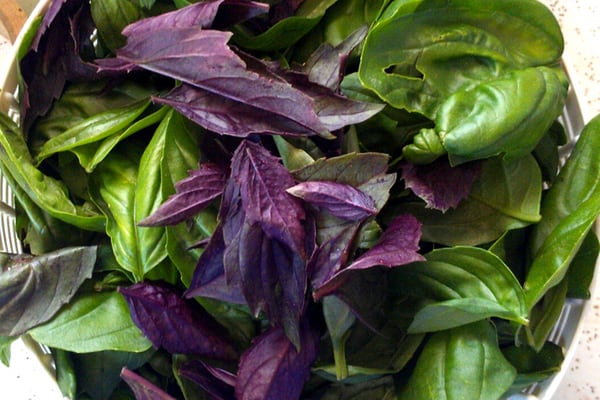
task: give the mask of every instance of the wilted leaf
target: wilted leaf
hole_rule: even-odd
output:
[[[1,268],[0,283],[0,335],[7,336],[17,336],[38,325],[50,319],[65,303],[69,302],[85,279],[91,277],[96,258],[96,247],[75,247],[60,250],[36,257],[24,255],[0,255]]]

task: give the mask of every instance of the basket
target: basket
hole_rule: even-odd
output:
[[[565,348],[565,356],[562,369],[550,379],[534,385],[523,393],[511,396],[506,400],[532,399],[547,400],[552,400],[563,379],[569,365],[573,359],[583,328],[581,323],[588,301],[576,299],[567,299],[560,317],[551,334],[549,340]],[[17,90],[18,82],[16,58],[16,50],[23,39],[22,35],[18,35],[10,58],[12,62],[8,65],[4,66],[5,76],[0,76],[0,112],[6,113],[15,121],[19,118],[18,95]],[[564,110],[560,118],[568,137],[568,144],[562,148],[563,158],[568,155],[584,125],[584,121],[577,97],[577,89],[570,85]],[[45,369],[54,381],[54,370],[48,350],[37,344],[25,338],[27,350],[24,355],[18,354],[12,355],[28,358],[27,362],[37,365],[43,364],[43,369],[38,368],[33,372],[28,370],[20,371],[19,375],[24,376],[36,374]],[[0,252],[21,253],[22,249],[14,228],[15,216],[5,209],[0,215]],[[0,172],[0,200],[6,205],[14,208],[14,200],[10,187]],[[40,0],[23,27],[22,32],[27,31],[37,17],[41,16],[47,9],[51,0]],[[563,59],[563,66],[568,76],[569,62]],[[600,274],[600,262],[596,269],[596,280]],[[595,225],[596,232],[600,234],[600,224]],[[33,383],[37,378],[31,377]],[[592,283],[592,292],[594,288]]]

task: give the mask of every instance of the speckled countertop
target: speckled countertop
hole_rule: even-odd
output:
[[[564,60],[577,95],[584,121],[588,122],[592,117],[600,113],[600,0],[540,0],[554,12],[561,24],[565,39]],[[592,284],[592,299],[585,303],[582,320],[574,351],[568,352],[569,362],[562,372],[562,380],[552,400],[600,400],[600,278]],[[40,370],[40,378],[35,380],[33,384],[27,383],[27,378],[18,373],[9,373],[5,367],[0,364],[0,383],[3,394],[14,400],[22,400],[40,398],[47,400],[60,398],[58,391],[48,389],[48,379],[43,379],[46,374]],[[0,71],[5,66],[10,42],[7,38],[7,32],[0,22]],[[14,370],[25,371],[25,375],[30,374],[33,367],[15,356]],[[26,14],[31,11],[38,0],[17,0]],[[24,353],[21,345],[12,349],[16,356]]]

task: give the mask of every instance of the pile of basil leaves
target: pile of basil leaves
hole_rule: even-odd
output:
[[[16,226],[26,254],[2,256],[0,279],[0,355],[8,365],[11,341],[22,335],[51,349],[61,390],[72,399],[141,399],[497,399],[552,376],[562,366],[563,348],[547,340],[567,297],[586,298],[598,254],[598,240],[592,228],[600,209],[600,117],[587,124],[572,150],[559,121],[569,85],[560,63],[564,40],[552,12],[534,0],[291,0],[271,1],[215,0],[54,0],[26,35],[19,54],[21,120],[0,116],[0,166],[17,197]]]

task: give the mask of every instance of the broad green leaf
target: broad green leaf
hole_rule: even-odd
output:
[[[389,0],[338,0],[325,14],[321,23],[323,27],[324,41],[335,46],[339,44],[357,29],[365,25],[370,25],[376,18],[379,14],[381,10]]]
[[[567,274],[568,278],[568,291],[567,296],[572,298],[589,299],[591,295],[590,290],[600,250],[600,245],[597,234],[591,229],[587,235],[577,253],[570,264]]]
[[[528,323],[523,292],[519,283],[510,270],[499,258],[492,253],[483,249],[474,247],[455,247],[431,251],[426,256],[427,261],[414,263],[392,271],[393,286],[403,293],[432,301],[417,312],[408,330],[413,333],[437,331],[452,328],[494,316],[524,324]]]
[[[518,374],[511,388],[511,393],[516,393],[525,389],[534,383],[544,381],[560,371],[564,359],[563,348],[556,344],[548,342],[538,351],[526,345],[517,346],[512,345],[501,349],[505,357],[517,370]]]
[[[37,205],[52,216],[65,222],[86,230],[103,231],[106,221],[105,217],[89,206],[84,207],[73,203],[70,198],[68,192],[63,183],[43,173],[35,167],[32,157],[20,131],[13,121],[3,114],[0,114],[0,165],[5,175],[9,175],[12,181]]]
[[[562,70],[543,67],[536,67],[510,72],[492,81],[484,82],[472,88],[454,93],[442,102],[435,116],[435,129],[439,135],[443,146],[448,153],[452,165],[502,154],[507,160],[514,160],[532,152],[562,110],[566,96],[565,79]]]
[[[468,88],[477,83],[502,75],[505,70],[533,66],[554,64],[560,57],[563,47],[563,41],[559,25],[553,15],[544,5],[534,0],[519,1],[515,0],[457,0],[446,2],[420,0],[416,1],[396,0],[391,3],[369,32],[364,44],[359,71],[360,82],[394,107],[420,112],[432,118],[439,105],[440,99],[458,90]]]
[[[66,248],[39,256],[0,254],[0,319],[2,323],[0,327],[0,336],[19,336],[34,327],[49,320],[64,304],[69,302],[77,290],[86,279],[91,277],[96,258],[96,247]]]
[[[508,217],[527,223],[535,223],[540,221],[541,216],[539,211],[540,207],[542,188],[542,179],[539,167],[535,160],[532,156],[526,156],[511,162],[498,158],[493,158],[484,162],[480,178],[474,183],[469,196],[474,199],[487,205],[497,210]]]
[[[115,291],[109,292],[84,294],[77,297],[67,305],[48,322],[29,331],[33,339],[40,343],[51,347],[79,353],[87,353],[108,350],[115,350],[133,352],[141,352],[147,350],[151,347],[151,342],[146,339],[131,319],[128,306],[123,297]]]
[[[428,340],[418,359],[414,370],[407,384],[401,391],[398,398],[402,400],[442,399],[447,400],[467,399],[472,400],[496,400],[510,388],[517,374],[516,369],[505,359],[498,346],[496,333],[492,324],[487,321],[482,321],[476,323],[433,334]]]
[[[101,40],[112,52],[126,44],[126,39],[121,33],[124,27],[146,16],[145,12],[138,2],[133,0],[91,0],[91,9],[92,17],[97,27]]]
[[[123,367],[136,369],[148,362],[151,357],[155,352],[155,349],[151,348],[149,350],[136,353],[120,351],[103,351],[88,353],[72,354],[73,361],[75,368],[80,390],[88,394],[94,399],[114,399],[111,395],[115,390],[121,380],[120,373]]]
[[[540,220],[539,209],[542,187],[542,180],[539,168],[533,157],[527,156],[511,162],[498,158],[489,159],[484,162],[480,178],[475,182],[468,198],[459,203],[458,207],[444,212],[425,208],[419,204],[398,205],[417,217],[422,224],[423,240],[449,245],[478,245],[494,241],[501,237],[506,231],[524,227]]]
[[[149,100],[118,109],[112,109],[89,117],[62,133],[47,140],[40,149],[36,157],[38,164],[46,158],[58,152],[72,150],[78,147],[99,141],[116,134],[130,126],[144,111],[150,104]]]

